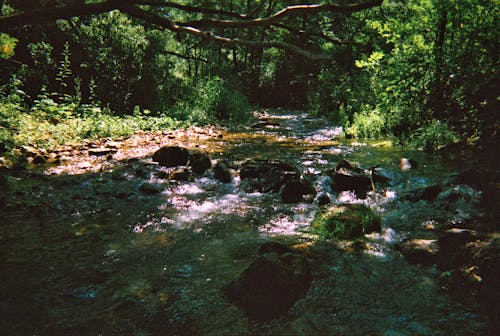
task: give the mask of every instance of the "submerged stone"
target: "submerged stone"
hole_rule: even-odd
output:
[[[239,277],[224,288],[226,294],[229,300],[243,309],[250,318],[260,322],[267,321],[278,317],[290,309],[296,301],[305,296],[311,284],[311,274],[308,262],[304,255],[293,251],[288,248],[277,243],[261,247],[261,255],[245,270],[241,273]]]
[[[317,213],[311,225],[314,232],[324,239],[354,239],[364,234],[381,231],[381,217],[369,208],[363,205],[351,204],[334,206]]]

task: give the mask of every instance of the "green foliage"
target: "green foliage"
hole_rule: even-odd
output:
[[[18,41],[17,39],[12,37],[9,35],[2,33],[0,33],[0,58],[8,59],[14,55],[14,50]]]
[[[435,119],[433,119],[421,128],[415,131],[410,138],[410,144],[415,147],[422,150],[434,152],[448,145],[458,142],[460,139],[459,135],[454,131],[453,131],[449,125],[445,123]]]
[[[381,11],[375,10],[365,13],[355,13],[344,24],[344,30],[348,31],[350,27],[362,27],[354,36],[360,47],[354,46],[347,51],[341,46],[333,47],[325,42],[323,50],[334,53],[335,63],[325,64],[309,93],[309,105],[316,114],[325,115],[345,126],[351,126],[351,131],[361,137],[370,137],[378,135],[382,129],[419,145],[430,149],[455,139],[495,133],[497,97],[495,88],[498,84],[498,60],[497,53],[500,28],[500,7],[493,1],[469,0],[465,1],[451,0],[441,1],[411,0],[406,2],[394,1],[385,1]],[[433,120],[439,120],[448,127],[445,136],[437,140],[436,124]],[[367,122],[375,115],[381,116],[385,124],[382,128],[380,122]],[[352,58],[350,62],[344,59],[344,54]],[[410,135],[418,129],[418,135]],[[369,46],[364,50],[361,45]]]
[[[344,205],[342,206],[335,206],[321,211],[317,213],[311,225],[312,231],[318,235],[321,239],[353,239],[366,233],[370,233],[376,231],[380,231],[381,227],[381,217],[369,208],[363,205]]]
[[[347,133],[355,137],[360,138],[377,138],[384,134],[385,126],[385,117],[380,111],[376,110],[370,111],[365,111],[358,113],[354,113],[352,125],[347,128]]]
[[[93,89],[99,100],[104,106],[108,105],[118,114],[130,113],[134,105],[134,90],[142,78],[143,74],[143,62],[146,49],[149,45],[144,27],[133,23],[131,19],[117,11],[112,12],[96,17],[85,23],[75,19],[74,24],[78,24],[78,33],[76,37],[83,50],[78,51],[85,60],[80,64],[82,76],[93,80]],[[69,61],[65,59],[70,53],[64,48],[63,53],[64,58],[59,64],[58,74],[66,73]],[[71,31],[72,27],[69,23],[61,22],[60,29],[64,31]],[[57,76],[59,83],[64,83],[66,79],[64,76]]]
[[[222,78],[215,76],[204,81],[200,81],[192,89],[190,93],[185,100],[179,103],[172,112],[175,117],[182,120],[186,120],[191,123],[203,125],[204,124],[215,123],[219,121],[224,121],[232,123],[243,123],[249,119],[250,115],[250,105],[247,98],[235,89],[236,84],[230,85]]]

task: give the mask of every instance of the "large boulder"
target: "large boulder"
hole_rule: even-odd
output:
[[[308,181],[297,180],[293,180],[285,183],[281,191],[281,196],[282,200],[286,203],[298,203],[303,201],[307,201],[312,202],[316,194],[316,191],[313,185]]]
[[[363,205],[353,204],[347,204],[345,205],[335,206],[319,211],[316,215],[311,225],[313,232],[317,233],[322,239],[354,239],[368,233],[377,232],[381,231],[381,219],[379,215],[369,208]]]
[[[366,197],[367,192],[372,189],[372,183],[386,183],[390,180],[373,169],[371,175],[360,168],[353,165],[342,159],[338,163],[335,169],[331,172],[332,182],[332,189],[337,192],[346,191],[354,191],[358,197]]]
[[[304,255],[277,243],[271,243],[260,247],[260,256],[241,273],[239,277],[224,288],[226,294],[229,300],[243,309],[250,318],[260,322],[276,318],[289,310],[294,303],[305,296],[311,284],[311,274],[308,262]]]
[[[161,166],[169,167],[184,166],[186,165],[189,159],[189,151],[185,148],[177,146],[165,146],[162,147],[154,153],[152,158],[154,162],[157,162]]]
[[[284,184],[290,181],[297,180],[299,179],[299,173],[297,169],[291,165],[285,162],[280,161],[258,160],[257,160],[244,163],[240,170],[240,177],[242,181],[242,189],[247,192],[278,192]]]
[[[198,175],[203,175],[207,170],[211,168],[211,161],[208,155],[205,153],[193,151],[189,153],[188,159],[189,161],[189,165],[194,173]]]

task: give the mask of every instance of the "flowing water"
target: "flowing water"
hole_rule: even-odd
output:
[[[308,228],[318,208],[317,203],[284,204],[277,193],[243,193],[237,173],[232,183],[218,183],[210,173],[191,182],[172,182],[161,178],[150,157],[118,162],[109,169],[80,175],[37,173],[28,179],[11,177],[21,185],[0,219],[1,271],[0,333],[6,335],[384,335],[484,335],[488,327],[475,302],[465,295],[458,299],[442,289],[439,280],[440,271],[435,268],[408,264],[394,248],[395,244],[424,230],[425,225],[467,220],[474,217],[480,193],[466,186],[455,187],[461,196],[444,208],[425,201],[411,202],[402,200],[400,196],[415,188],[432,185],[463,169],[464,165],[416,152],[404,152],[384,141],[360,142],[343,139],[340,128],[305,113],[276,110],[260,115],[260,127],[224,133],[224,137],[200,141],[196,146],[210,153],[212,159],[224,159],[236,166],[247,159],[280,159],[295,165],[324,194],[330,195],[334,203],[365,203],[380,212],[383,220],[383,232],[366,237],[367,248],[361,253],[350,253],[334,242],[317,241]],[[256,259],[259,244],[271,239],[298,246],[307,254],[312,270],[313,282],[306,296],[281,318],[260,324],[248,319],[243,311],[226,300],[221,289]],[[364,168],[378,165],[381,173],[391,178],[391,186],[364,200],[358,199],[351,193],[332,194],[327,174],[342,157]],[[137,189],[144,182],[161,185],[163,192],[145,196]],[[418,168],[402,172],[397,161],[402,157],[411,157],[419,163]]]

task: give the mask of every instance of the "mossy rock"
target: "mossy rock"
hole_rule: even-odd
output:
[[[331,207],[317,213],[311,225],[314,232],[322,239],[354,239],[364,234],[381,231],[381,219],[379,215],[369,208],[363,205],[351,204],[343,205]]]

